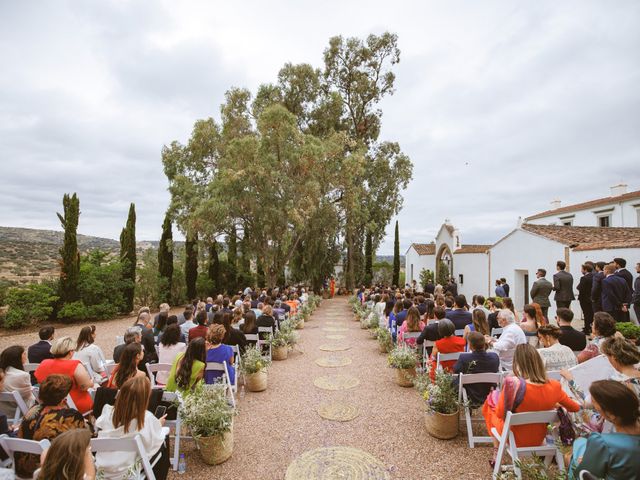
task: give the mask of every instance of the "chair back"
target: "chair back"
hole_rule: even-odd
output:
[[[153,470],[150,458],[144,447],[140,434],[136,434],[134,437],[122,438],[96,438],[90,440],[91,451],[96,453],[105,452],[122,452],[135,451],[140,458],[145,476],[147,480],[155,480],[155,476]]]
[[[165,363],[153,363],[155,364],[146,363],[146,368],[151,384],[152,388],[158,388],[155,378],[155,374],[158,372],[165,372],[169,373],[173,365]]]
[[[437,360],[436,369],[440,369],[440,366],[441,362],[458,360],[460,354],[465,352],[454,352],[452,353],[438,353],[437,358]]]
[[[417,348],[417,346],[416,342],[411,343],[407,343],[407,340],[412,339],[416,339],[420,336],[421,332],[406,332],[402,334],[403,338],[402,343],[413,348]]]
[[[5,434],[0,435],[0,446],[8,456],[13,466],[15,472],[15,461],[14,456],[15,452],[34,454],[39,456],[50,447],[50,440],[44,439],[39,441],[16,438],[12,438]]]
[[[503,332],[503,328],[492,328],[491,331],[491,336],[496,338],[502,334]]]
[[[35,370],[41,365],[38,363],[25,363],[24,366],[24,371],[28,372],[29,373],[35,372]]]
[[[10,423],[16,424],[20,423],[23,416],[27,414],[28,408],[21,395],[16,391],[10,392],[0,392],[0,401],[10,403],[14,403],[16,406],[15,414],[13,419],[7,419]]]
[[[226,361],[220,362],[206,362],[205,371],[205,377],[207,371],[214,371],[222,373],[222,382],[225,387],[230,395],[231,401],[234,408],[235,408],[235,399],[233,386],[230,381],[230,378]]]
[[[454,333],[455,336],[463,337],[464,335],[464,329],[456,329]]]

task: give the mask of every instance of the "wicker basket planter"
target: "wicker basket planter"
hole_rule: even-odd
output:
[[[277,361],[286,360],[288,357],[288,346],[284,345],[286,346],[277,347],[273,347],[272,350],[272,359]]]
[[[458,433],[459,423],[458,419],[459,411],[451,414],[444,414],[428,410],[425,413],[425,423],[426,429],[430,436],[440,439],[451,439],[456,437]]]
[[[244,376],[245,380],[245,385],[248,390],[254,392],[258,392],[266,390],[268,385],[267,380],[268,378],[266,370],[262,370],[252,374],[247,374]]]
[[[231,457],[233,450],[233,425],[231,430],[222,435],[210,437],[196,437],[195,441],[201,457],[204,462],[209,465],[215,465],[223,463]]]
[[[398,384],[403,387],[413,387],[413,379],[416,375],[415,367],[411,367],[413,368],[396,369],[396,380]]]
[[[300,319],[297,324],[296,323],[295,329],[304,329],[305,320],[304,319]]]

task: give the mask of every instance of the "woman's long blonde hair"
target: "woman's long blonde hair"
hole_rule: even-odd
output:
[[[547,383],[548,380],[544,364],[540,355],[534,347],[528,343],[517,345],[515,350],[513,360],[513,371],[514,375],[521,377],[534,383],[542,384]]]

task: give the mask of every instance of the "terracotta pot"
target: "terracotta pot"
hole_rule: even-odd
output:
[[[396,380],[398,384],[403,387],[413,387],[413,379],[416,375],[415,366],[410,368],[402,369],[396,369]]]
[[[196,437],[195,441],[200,453],[202,459],[206,464],[213,465],[221,464],[231,457],[233,450],[233,425],[230,431],[218,436],[210,437]]]
[[[244,375],[245,379],[245,385],[248,391],[257,392],[263,391],[267,389],[267,378],[268,378],[266,370],[264,369],[260,371],[252,374],[248,374]]]
[[[434,438],[443,439],[451,439],[457,437],[459,425],[458,422],[458,411],[452,414],[446,414],[430,411],[425,411],[425,424],[427,432]]]
[[[288,346],[283,346],[281,347],[273,347],[272,350],[272,359],[277,361],[282,360],[286,360],[288,357]]]

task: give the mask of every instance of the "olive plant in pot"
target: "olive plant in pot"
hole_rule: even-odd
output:
[[[408,387],[413,386],[413,380],[416,375],[416,365],[418,361],[418,355],[414,350],[406,346],[399,346],[401,347],[396,347],[389,353],[388,362],[390,366],[396,369],[396,380],[399,386]]]
[[[278,361],[287,359],[289,349],[293,347],[298,340],[294,331],[294,326],[290,320],[286,320],[280,323],[280,328],[274,335],[270,335],[267,341],[272,347],[272,359]]]
[[[233,418],[236,412],[227,401],[225,387],[219,384],[207,385],[202,382],[199,382],[190,394],[183,397],[179,409],[182,423],[190,429],[203,461],[211,466],[222,463],[230,457],[233,451]]]
[[[390,352],[393,348],[393,341],[391,333],[387,328],[382,327],[378,327],[376,331],[376,338],[378,342],[380,352],[385,354]]]
[[[242,357],[242,361],[239,368],[244,377],[244,379],[247,390],[254,392],[263,391],[267,389],[267,370],[271,363],[269,359],[263,356],[261,350],[254,346],[250,346],[245,351]]]
[[[293,326],[294,329],[304,329],[305,319],[304,314],[303,316],[301,312],[290,317],[290,321]]]
[[[434,380],[431,377],[429,368],[427,371],[417,376],[414,382],[415,387],[419,392],[426,403],[425,420],[425,426],[429,434],[435,438],[444,439],[450,439],[457,436],[459,427],[458,420],[459,407],[458,396],[458,390],[454,386],[452,380],[452,375],[442,370],[436,370]]]

